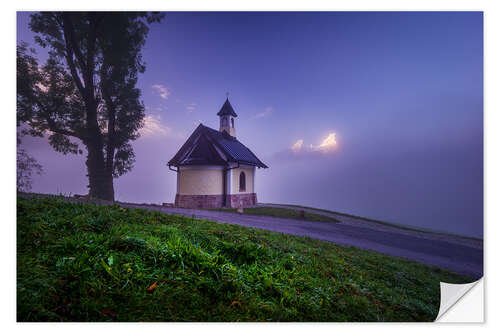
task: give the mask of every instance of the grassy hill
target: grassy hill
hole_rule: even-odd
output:
[[[302,216],[300,210],[295,209],[291,209],[276,207],[255,207],[253,208],[244,208],[243,214],[257,215],[261,215],[275,217],[308,221],[332,222],[339,223],[340,221],[334,218],[327,215],[308,212],[304,211]],[[208,209],[213,210],[227,212],[237,212],[237,208],[219,208],[215,209]]]
[[[304,237],[288,235],[231,225],[193,219],[137,209],[66,202],[54,198],[38,199],[17,198],[17,315],[19,321],[432,321],[437,315],[440,297],[439,282],[464,283],[473,281],[466,277],[411,261]]]

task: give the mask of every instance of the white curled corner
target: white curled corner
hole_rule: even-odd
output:
[[[480,280],[466,284],[452,284],[440,282],[440,306],[438,314],[435,321],[440,322],[483,322],[483,281],[481,278]],[[470,320],[459,316],[453,316],[452,312],[459,306],[458,312],[463,313],[461,312],[470,313],[470,311],[474,311],[478,314],[472,318],[475,318]],[[478,293],[475,293],[474,298],[470,300],[466,300],[464,296],[475,286],[479,283],[481,286],[481,290],[478,290]],[[475,303],[473,304],[462,304],[462,298],[463,296],[465,301]],[[447,312],[453,307],[453,311]],[[447,315],[443,317],[444,313]]]

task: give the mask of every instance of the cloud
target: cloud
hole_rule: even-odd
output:
[[[156,84],[152,86],[153,90],[154,93],[158,94],[161,98],[166,100],[170,94],[170,91],[164,85],[158,84]]]
[[[190,103],[190,104],[186,106],[186,109],[189,113],[193,112],[196,108],[197,104],[195,103]]]
[[[336,135],[335,133],[329,133],[329,135],[323,140],[319,146],[313,147],[312,148],[316,150],[326,152],[334,150],[337,146]]]
[[[269,116],[273,113],[274,113],[274,109],[271,107],[266,107],[263,112],[259,113],[254,116],[254,118],[263,118]]]
[[[144,119],[144,126],[140,130],[140,134],[145,137],[163,137],[169,135],[171,132],[171,128],[161,123],[161,118],[158,114],[157,116],[153,115],[146,115]]]
[[[301,150],[303,145],[303,141],[304,141],[303,139],[299,139],[296,143],[292,145],[291,149],[292,151],[297,152]]]
[[[161,113],[163,111],[163,107],[160,106],[152,107],[146,105],[145,108],[146,111],[153,113]],[[166,106],[165,109],[167,109]]]
[[[336,133],[331,132],[317,145],[310,144],[305,146],[304,139],[298,139],[295,143],[285,150],[279,152],[275,154],[277,158],[286,159],[318,158],[330,156],[334,155],[333,153],[337,150],[338,146],[336,137]]]

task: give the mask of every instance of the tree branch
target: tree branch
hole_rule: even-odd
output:
[[[69,27],[64,24],[62,26],[64,35],[64,39],[66,44],[66,48],[65,57],[73,79],[81,95],[84,97],[86,96],[86,90],[82,83],[77,71],[73,58],[73,48],[71,48]]]
[[[76,68],[72,60],[72,54],[74,53],[82,73],[85,84],[82,95],[84,99],[87,109],[87,115],[86,123],[88,135],[93,137],[102,148],[102,134],[99,127],[97,119],[97,103],[95,97],[93,72],[94,74],[95,41],[97,31],[94,22],[94,18],[91,19],[91,32],[87,42],[87,57],[88,63],[85,63],[82,51],[80,49],[74,34],[74,27],[71,18],[71,14],[67,13],[63,13],[64,31],[66,42],[66,47],[70,52],[71,56],[70,63],[72,63],[76,74]]]
[[[63,13],[64,31],[66,42],[67,48],[69,41],[69,46],[72,51],[75,55],[82,72],[85,76],[87,66],[85,64],[83,55],[79,47],[74,34],[74,29],[72,21],[69,13]],[[88,82],[84,76],[84,81]]]
[[[34,97],[35,102],[42,111],[43,109],[43,116],[45,119],[47,123],[47,125],[50,131],[61,134],[74,137],[79,139],[83,141],[83,139],[86,137],[83,135],[67,129],[61,128],[59,128],[54,120],[50,117],[50,113],[48,111],[39,100],[39,99],[34,96],[33,99]]]
[[[90,14],[89,35],[87,41],[87,57],[86,61],[87,65],[86,72],[85,74],[87,78],[86,80],[88,81],[87,86],[89,93],[94,93],[94,69],[95,61],[94,63],[96,40],[97,37],[96,34],[98,26],[98,21],[94,14]]]
[[[61,134],[74,137],[79,139],[83,141],[83,136],[80,135],[72,131],[66,129],[58,128],[54,120],[49,117],[48,115],[45,117],[50,131]]]
[[[115,134],[116,109],[109,92],[108,79],[107,81],[106,74],[108,66],[103,64],[103,68],[101,74],[101,91],[105,102],[108,115],[107,143],[106,150],[106,167],[113,173],[113,163],[115,147],[115,141],[114,143]]]

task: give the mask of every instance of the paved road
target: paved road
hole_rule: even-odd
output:
[[[388,226],[375,225],[369,222],[336,216],[342,223],[304,221],[263,216],[241,214],[225,212],[139,205],[119,203],[125,207],[158,210],[171,214],[176,214],[210,220],[222,223],[226,223],[290,234],[310,237],[340,244],[354,246],[359,248],[372,250],[389,255],[402,257],[453,271],[478,278],[483,275],[483,250],[482,241],[473,241],[469,239],[453,236],[440,235],[404,230]]]

